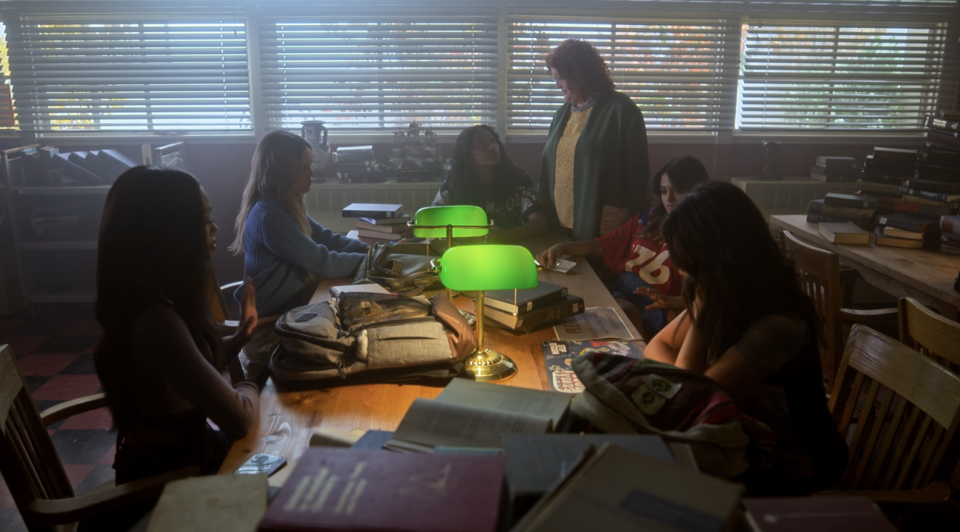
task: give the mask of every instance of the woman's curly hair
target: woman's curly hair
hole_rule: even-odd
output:
[[[457,203],[477,205],[483,207],[482,187],[477,176],[473,152],[473,141],[479,130],[487,130],[499,147],[500,162],[493,168],[494,178],[492,189],[494,195],[510,196],[517,187],[529,187],[533,185],[527,173],[512,161],[494,129],[486,125],[476,125],[463,130],[458,136],[454,145],[450,175],[442,185],[454,196]]]
[[[603,90],[613,90],[615,85],[611,77],[610,71],[606,63],[592,44],[586,41],[578,39],[566,39],[545,57],[545,61],[548,69],[552,68],[556,70],[560,77],[567,81],[568,87],[575,97],[574,101],[588,99]]]

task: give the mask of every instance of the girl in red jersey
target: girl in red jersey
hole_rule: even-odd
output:
[[[647,341],[667,324],[667,311],[683,309],[684,305],[680,295],[682,275],[672,264],[666,244],[660,234],[660,224],[687,192],[700,182],[709,180],[709,175],[701,162],[691,155],[673,159],[657,172],[651,183],[654,204],[651,209],[635,216],[615,230],[592,240],[557,244],[543,251],[538,257],[539,262],[547,267],[555,264],[562,255],[601,256],[604,264],[617,275],[606,286]]]

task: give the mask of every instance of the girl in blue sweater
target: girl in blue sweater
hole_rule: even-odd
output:
[[[306,304],[321,278],[353,276],[366,255],[367,244],[343,236],[323,227],[307,214],[304,197],[310,188],[313,175],[311,170],[312,152],[309,144],[299,136],[283,131],[272,131],[264,136],[254,153],[250,177],[245,189],[241,209],[236,221],[236,238],[229,249],[236,254],[244,253],[245,266],[244,275],[252,279],[257,295],[256,305],[259,316],[276,316],[292,308]],[[271,328],[274,320],[263,319]],[[249,357],[251,350],[245,349]]]

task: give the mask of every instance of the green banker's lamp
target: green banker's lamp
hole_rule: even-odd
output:
[[[417,210],[413,220],[407,224],[413,229],[413,236],[421,238],[447,238],[447,249],[453,248],[453,237],[479,237],[487,235],[492,224],[488,220],[486,212],[481,207],[470,205],[452,205],[427,207]],[[465,311],[460,311],[471,326],[475,323],[476,319],[473,315]],[[452,302],[453,298],[452,289],[447,286],[447,296]],[[429,246],[427,250],[429,256]]]
[[[524,289],[537,287],[538,282],[537,269],[532,255],[526,248],[512,245],[466,245],[447,249],[440,260],[440,279],[446,287],[460,291],[477,291],[477,348],[465,362],[465,369],[475,381],[495,381],[508,378],[517,372],[516,365],[509,357],[484,347],[483,324],[484,290]]]

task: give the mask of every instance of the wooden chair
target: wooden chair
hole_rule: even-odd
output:
[[[901,298],[898,302],[899,327],[900,341],[939,363],[956,374],[960,374],[960,323],[949,320],[930,310],[913,298]]]
[[[914,350],[866,326],[854,324],[839,369],[836,383],[828,404],[841,435],[854,431],[849,446],[849,461],[841,484],[846,490],[872,490],[842,493],[868,496],[875,502],[890,505],[937,503],[946,501],[950,495],[948,480],[960,453],[957,429],[960,422],[960,377]]]
[[[106,406],[104,394],[98,394],[66,402],[39,413],[16,363],[12,350],[6,345],[0,345],[0,444],[0,473],[7,484],[26,526],[31,532],[54,530],[73,530],[78,521],[104,514],[130,504],[158,497],[167,482],[198,474],[198,468],[188,468],[119,486],[107,485],[76,497],[46,428],[51,424],[74,415]]]
[[[827,377],[827,390],[832,389],[834,380],[844,345],[843,322],[858,323],[871,325],[894,319],[897,309],[859,310],[844,308],[844,291],[848,292],[847,303],[849,305],[849,295],[852,291],[852,282],[858,274],[853,270],[847,269],[845,274],[847,278],[846,289],[842,281],[839,257],[836,253],[813,246],[801,241],[788,231],[781,231],[781,248],[786,255],[793,260],[800,277],[802,288],[812,300],[823,327],[823,341],[821,349],[821,363],[824,373]]]

